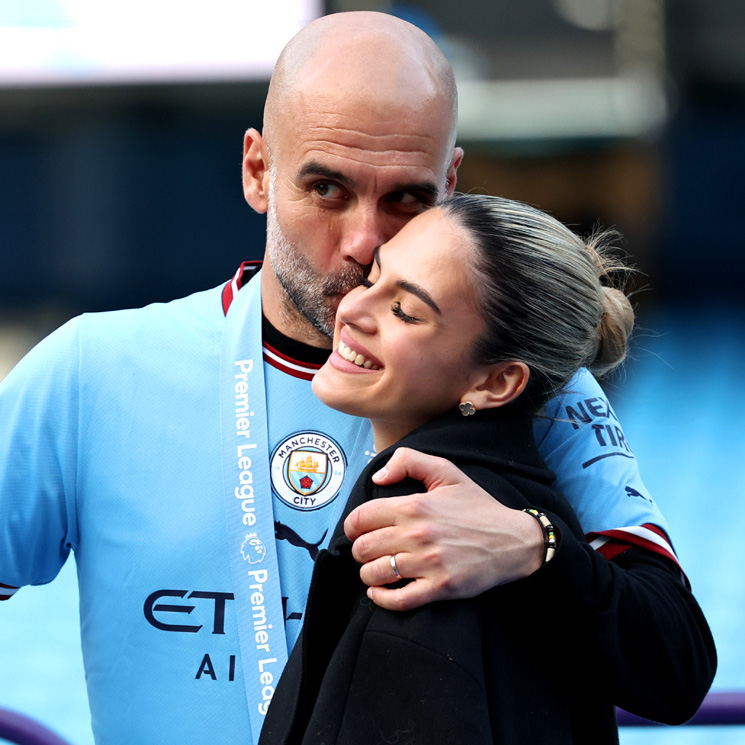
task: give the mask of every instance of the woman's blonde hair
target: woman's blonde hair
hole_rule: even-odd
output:
[[[630,270],[618,257],[612,243],[619,236],[613,231],[600,232],[585,241],[553,217],[527,204],[499,197],[457,194],[439,206],[471,235],[476,248],[472,268],[475,273],[476,301],[487,323],[487,331],[476,343],[475,356],[480,362],[491,363],[514,360],[526,363],[531,371],[525,402],[535,410],[563,387],[580,368],[586,367],[597,377],[603,377],[625,360],[635,315],[622,283]]]

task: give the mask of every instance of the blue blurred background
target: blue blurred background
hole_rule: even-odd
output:
[[[61,49],[44,56],[57,70],[46,74],[29,55],[28,68],[7,62],[9,45],[20,30],[62,28],[73,23],[62,0],[0,0],[0,377],[41,336],[74,314],[165,300],[226,281],[242,260],[261,257],[265,224],[243,203],[240,180],[243,131],[260,124],[269,58],[305,18],[336,10],[376,9],[401,15],[434,35],[452,59],[461,92],[460,144],[467,149],[458,188],[502,194],[537,204],[579,230],[615,225],[626,237],[626,248],[642,272],[637,296],[639,321],[632,360],[607,389],[642,466],[643,476],[665,512],[679,554],[714,631],[721,659],[714,690],[745,690],[745,583],[741,578],[745,520],[741,495],[745,481],[745,395],[742,384],[745,344],[743,202],[745,190],[745,6],[740,0],[505,0],[424,0],[402,4],[341,1],[325,3],[275,4],[290,21],[261,59],[178,69],[161,64],[107,73]],[[33,715],[77,745],[92,744],[80,651],[73,561],[50,586],[24,589],[0,608],[0,706]],[[623,745],[745,742],[745,727],[624,729]],[[235,8],[240,23],[250,23],[256,2],[215,0],[215,13]],[[199,33],[197,26],[163,29],[161,43]],[[144,16],[129,21],[133,51]]]

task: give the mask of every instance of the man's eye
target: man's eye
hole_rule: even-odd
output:
[[[332,200],[339,199],[344,197],[344,191],[342,187],[332,182],[324,181],[314,183],[313,190],[320,198]]]
[[[420,194],[404,191],[398,191],[390,193],[387,200],[391,203],[395,204],[407,210],[416,211],[423,210],[433,205],[434,201],[424,197]]]

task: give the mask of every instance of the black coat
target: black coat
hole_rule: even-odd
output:
[[[534,442],[531,420],[506,407],[464,419],[457,414],[445,416],[413,432],[397,444],[448,458],[502,503],[515,509],[533,505],[547,512],[562,536],[556,557],[531,577],[497,587],[473,599],[438,602],[404,613],[381,609],[368,600],[341,521],[315,566],[303,630],[276,691],[261,736],[260,745],[381,745],[454,745],[562,743],[601,745],[618,742],[614,705],[660,721],[683,722],[695,713],[713,678],[716,662],[713,641],[701,611],[671,562],[642,549],[631,549],[610,563],[589,547],[567,501],[550,486],[553,476],[542,461]],[[374,485],[369,478],[392,455],[392,449],[377,456],[356,483],[345,514],[368,499],[422,491],[422,485],[412,481],[385,488]]]

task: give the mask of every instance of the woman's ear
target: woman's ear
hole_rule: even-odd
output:
[[[268,206],[268,199],[270,179],[270,168],[268,147],[265,140],[256,129],[251,128],[245,133],[242,169],[242,173],[244,197],[248,204],[257,212],[261,214],[266,213]]]
[[[488,409],[506,405],[517,398],[525,390],[530,376],[530,369],[525,363],[514,361],[495,363],[486,367],[483,374],[479,376],[470,390],[463,395],[462,402],[470,401],[476,410]]]

